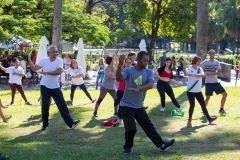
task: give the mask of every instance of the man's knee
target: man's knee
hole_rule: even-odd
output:
[[[210,98],[210,96],[206,96],[206,97],[207,102]]]
[[[222,95],[223,97],[227,97],[227,93],[225,92],[223,92]]]

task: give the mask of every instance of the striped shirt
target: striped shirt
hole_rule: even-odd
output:
[[[218,69],[219,71],[221,68],[220,63],[216,60],[210,61],[210,59],[208,59],[204,60],[203,62],[201,62],[200,66],[204,68],[205,73],[216,73]],[[216,75],[214,76],[206,76],[205,83],[218,83],[218,80]]]

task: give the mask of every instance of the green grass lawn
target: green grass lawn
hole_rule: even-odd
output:
[[[180,103],[186,102],[185,117],[171,117],[171,110],[175,108],[168,96],[166,100],[166,112],[160,112],[160,99],[156,89],[149,90],[144,104],[150,106],[147,111],[156,129],[160,134],[164,140],[176,139],[175,145],[167,152],[162,152],[154,145],[141,128],[137,125],[138,132],[137,132],[134,140],[133,155],[123,155],[124,133],[124,124],[114,127],[106,127],[102,125],[103,121],[113,118],[113,101],[109,95],[104,99],[99,109],[98,118],[93,119],[92,114],[94,106],[82,91],[76,90],[74,105],[75,111],[71,114],[74,120],[78,119],[82,120],[75,130],[70,130],[61,117],[55,105],[51,105],[49,127],[46,131],[41,131],[41,110],[37,100],[39,96],[39,91],[26,91],[27,98],[34,106],[24,105],[24,101],[20,98],[20,93],[16,93],[15,104],[6,109],[3,109],[4,114],[13,116],[11,120],[7,123],[0,122],[0,153],[4,155],[9,155],[11,160],[77,160],[81,159],[86,160],[127,159],[145,160],[154,159],[170,159],[174,160],[179,159],[187,159],[191,160],[196,159],[235,159],[239,159],[240,155],[240,124],[239,99],[240,87],[226,87],[228,94],[226,105],[226,110],[228,114],[222,117],[218,113],[221,97],[216,95],[211,98],[208,107],[210,115],[219,115],[218,119],[214,123],[214,125],[208,125],[207,119],[202,114],[199,104],[197,102],[193,117],[192,125],[187,125],[188,112],[189,104],[186,96],[185,87],[174,88],[175,95]],[[10,91],[1,91],[0,93],[3,104],[10,104]],[[97,98],[100,91],[89,91],[93,98]],[[66,100],[68,100],[70,92],[68,89],[63,91]]]

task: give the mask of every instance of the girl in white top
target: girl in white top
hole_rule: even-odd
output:
[[[22,85],[22,82],[21,82],[23,75],[24,77],[24,72],[23,68],[19,66],[19,61],[16,57],[13,62],[14,62],[14,66],[13,67],[5,68],[1,66],[0,67],[4,72],[9,73],[9,85],[12,92],[12,100],[10,104],[10,105],[14,104],[14,99],[16,91],[16,88],[20,93],[21,95],[25,102],[25,104],[30,105],[31,105],[27,100],[25,95],[24,92]]]
[[[93,100],[86,88],[86,87],[83,80],[84,72],[84,71],[81,66],[78,66],[78,64],[76,60],[72,60],[70,66],[71,67],[67,70],[63,70],[66,74],[70,74],[70,75],[72,79],[71,92],[70,97],[71,101],[73,101],[74,95],[74,93],[77,87],[81,87],[79,88],[82,89],[86,95],[91,101],[93,104],[96,100],[95,99]]]
[[[192,119],[192,117],[195,105],[195,98],[196,98],[200,105],[204,114],[208,120],[210,124],[218,118],[216,116],[210,117],[204,101],[204,98],[201,90],[202,84],[202,79],[205,75],[202,68],[200,67],[201,59],[200,57],[196,56],[192,59],[192,66],[191,66],[186,69],[186,63],[184,62],[182,62],[183,66],[183,72],[185,76],[188,76],[187,90],[187,94],[189,101],[190,105],[189,112],[189,117],[188,122],[191,123]]]

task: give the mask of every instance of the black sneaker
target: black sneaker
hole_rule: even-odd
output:
[[[94,112],[93,115],[93,117],[98,117],[97,112]]]
[[[45,126],[43,125],[41,129],[41,130],[45,130],[49,127],[47,126]]]
[[[114,113],[114,116],[112,117],[118,117],[118,113]]]
[[[130,149],[124,149],[123,153],[124,151],[124,155],[125,153],[127,155],[132,154],[132,150]]]
[[[220,109],[219,112],[221,114],[226,114],[226,111],[224,109]]]
[[[10,105],[13,105],[14,103],[15,102],[10,102]]]
[[[25,102],[26,105],[33,105],[29,102]]]
[[[76,120],[78,121],[75,121],[72,125],[71,129],[74,129],[80,122],[80,120]]]
[[[173,139],[169,141],[165,141],[161,147],[160,147],[162,151],[167,151],[173,144],[174,146],[175,140],[176,139]]]

